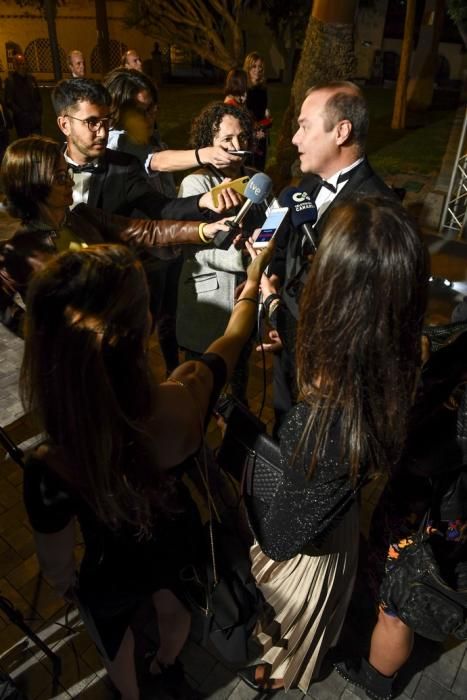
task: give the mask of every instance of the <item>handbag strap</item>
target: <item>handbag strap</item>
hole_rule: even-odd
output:
[[[202,469],[198,458],[195,459],[201,479],[206,490],[208,513],[209,521],[208,521],[210,549],[213,571],[213,579],[214,585],[217,585],[218,581],[214,536],[213,527],[213,511],[215,514],[218,522],[222,522],[211,494],[209,482],[209,472],[207,456],[207,449],[203,431],[203,437],[201,451],[204,470]],[[201,422],[202,428],[204,424]]]
[[[210,548],[213,570],[213,575],[214,585],[217,585],[218,581],[216,558],[215,549],[213,527],[213,511],[219,523],[221,520],[210,491],[206,441],[204,436],[205,430],[203,418],[200,411],[199,415],[202,441],[201,451],[204,470],[202,469],[198,458],[195,456],[195,462],[198,468],[199,473],[206,492],[209,523],[209,530]],[[166,379],[188,391],[186,385],[181,381],[170,376]]]

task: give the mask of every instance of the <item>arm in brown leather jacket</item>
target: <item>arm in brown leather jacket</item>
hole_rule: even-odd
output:
[[[183,244],[190,244],[203,245],[198,233],[199,222],[189,221],[134,219],[113,214],[81,204],[73,209],[73,214],[77,214],[101,234],[102,238],[107,242],[117,242],[147,247],[154,247],[177,246]]]

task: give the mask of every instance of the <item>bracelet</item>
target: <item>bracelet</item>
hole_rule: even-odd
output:
[[[199,153],[199,149],[197,147],[195,150],[195,155],[197,163],[202,167],[205,165],[201,160]]]
[[[273,323],[273,318],[282,300],[278,299],[274,299],[268,307],[267,312],[267,316],[270,322]]]
[[[198,228],[198,233],[199,237],[203,243],[208,244],[206,243],[210,243],[210,239],[207,238],[204,233],[204,229],[207,224],[206,222],[200,222]]]
[[[271,305],[275,300],[280,301],[281,299],[281,295],[277,293],[272,293],[263,301],[263,305],[266,312],[269,316],[270,308]]]
[[[241,302],[247,301],[248,302],[254,303],[256,306],[258,303],[258,299],[256,298],[248,297],[244,297],[235,301],[235,306],[236,305]]]

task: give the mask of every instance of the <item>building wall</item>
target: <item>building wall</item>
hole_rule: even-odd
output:
[[[363,79],[367,79],[373,76],[375,52],[379,50],[386,52],[393,52],[400,56],[402,41],[398,39],[390,39],[383,37],[388,0],[376,0],[372,6],[360,9],[355,27],[355,51],[357,59],[357,69],[356,76]],[[456,80],[462,79],[466,66],[467,60],[461,44],[440,42],[438,54],[445,57],[449,63],[450,71],[449,79]]]
[[[58,8],[56,23],[58,42],[65,55],[72,49],[80,49],[85,56],[88,77],[100,77],[100,73],[91,71],[91,57],[97,43],[97,38],[94,1],[90,0],[68,0],[66,5]],[[0,76],[3,80],[8,72],[7,42],[16,42],[24,53],[30,43],[39,39],[48,40],[47,24],[40,13],[32,8],[22,8],[10,0],[3,0],[0,4]],[[125,9],[125,3],[118,0],[107,0],[107,7],[110,39],[119,42],[126,48],[137,48],[142,59],[150,58],[154,40],[138,31],[124,27],[122,20]],[[53,73],[48,71],[34,73],[39,80],[53,80]],[[70,75],[64,72],[64,77]]]
[[[463,50],[461,44],[455,44],[443,42],[440,42],[438,52],[438,56],[444,56],[449,63],[450,70],[449,77],[452,80],[459,80],[463,79],[463,74],[467,66],[467,55]],[[382,46],[383,51],[391,51],[396,53],[400,56],[402,41],[397,39],[384,39]]]
[[[374,62],[375,51],[381,48],[383,37],[388,0],[377,0],[373,5],[359,10],[355,30],[355,51],[357,62],[357,66],[356,77],[366,79],[371,78]]]

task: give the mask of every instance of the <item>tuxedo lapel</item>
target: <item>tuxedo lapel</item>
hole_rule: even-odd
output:
[[[332,204],[338,203],[341,201],[346,201],[352,193],[358,191],[361,184],[364,181],[371,175],[372,171],[365,157],[360,165],[355,168],[349,179],[333,200]]]
[[[95,208],[99,206],[106,176],[107,176],[108,164],[104,171],[95,173],[91,175],[90,182],[87,204],[90,206]]]
[[[359,189],[361,185],[373,172],[366,158],[365,158],[359,166],[357,166],[349,179],[344,186],[333,199],[331,204],[314,226],[320,237],[324,226],[324,225],[330,212],[335,206],[352,198]]]

